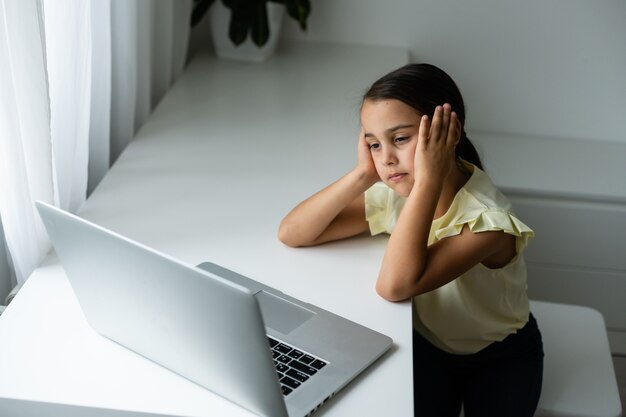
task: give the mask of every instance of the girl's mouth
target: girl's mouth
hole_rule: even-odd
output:
[[[395,182],[399,182],[403,180],[408,174],[404,173],[397,173],[390,175],[388,178],[389,181]]]

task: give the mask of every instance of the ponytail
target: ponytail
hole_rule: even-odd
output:
[[[466,161],[471,163],[484,171],[480,157],[477,150],[473,144],[469,139],[466,134],[465,130],[463,128],[460,139],[455,149],[455,152],[457,159],[460,158]]]

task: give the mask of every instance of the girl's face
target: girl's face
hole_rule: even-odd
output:
[[[398,194],[405,197],[409,195],[414,183],[415,151],[418,140],[418,133],[421,116],[415,109],[398,100],[378,100],[374,101],[366,99],[362,105],[361,114],[361,121],[366,142],[368,143],[373,161],[377,172],[382,181]]]

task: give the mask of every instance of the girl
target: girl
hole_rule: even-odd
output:
[[[541,336],[529,308],[526,290],[526,271],[522,253],[534,232],[515,217],[509,201],[495,187],[483,171],[480,159],[464,130],[465,114],[463,99],[454,81],[439,68],[426,64],[409,64],[380,78],[368,90],[362,103],[357,165],[343,177],[298,205],[281,222],[278,239],[292,247],[315,245],[356,235],[369,230],[371,234],[388,233],[390,237],[376,283],[377,294],[390,301],[413,299],[414,400],[415,416],[458,416],[462,405],[467,417],[497,417],[533,416],[541,389],[543,360]]]

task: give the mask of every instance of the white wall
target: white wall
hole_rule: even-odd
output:
[[[465,97],[468,114],[468,132],[477,131],[503,132],[522,135],[626,142],[626,23],[626,2],[622,0],[530,0],[521,2],[510,0],[376,0],[313,0],[308,32],[302,33],[291,19],[285,22],[285,38],[290,39],[400,46],[408,48],[413,62],[430,62],[443,68],[457,81]]]

